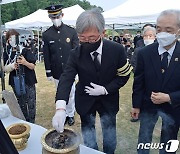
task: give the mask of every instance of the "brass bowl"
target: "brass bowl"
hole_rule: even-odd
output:
[[[13,124],[6,128],[7,131],[13,143],[18,151],[24,150],[26,148],[28,139],[30,135],[30,126],[28,124],[24,123],[15,123],[17,124]]]
[[[51,129],[45,132],[41,138],[41,143],[43,147],[42,152],[42,154],[78,154],[80,153],[79,146],[81,141],[80,136],[79,134],[75,133],[72,129],[68,128],[65,128],[63,134],[68,135],[66,136],[70,139],[70,143],[67,147],[66,145],[63,149],[57,149],[52,147],[52,142],[51,142],[53,138],[54,137],[58,135],[59,134],[55,129]]]

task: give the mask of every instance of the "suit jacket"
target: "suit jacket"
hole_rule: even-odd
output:
[[[135,48],[142,47],[144,47],[145,46],[143,38],[139,40],[138,40],[135,46]]]
[[[133,68],[133,72],[135,72],[137,63],[137,57],[139,50],[141,50],[142,47],[136,47],[134,50],[134,52],[130,61]]]
[[[56,79],[59,79],[62,73],[66,63],[69,56],[70,50],[76,47],[79,43],[78,39],[77,34],[74,28],[68,26],[62,23],[62,25],[58,28],[53,25],[47,30],[43,33],[43,51],[45,67],[46,71],[47,70],[52,72],[46,72],[46,76],[48,77],[52,76]]]
[[[76,74],[79,76],[79,81],[76,86],[75,98],[75,102],[76,110],[80,115],[86,114],[91,108],[97,99],[100,99],[103,105],[107,111],[113,114],[117,113],[119,109],[119,88],[125,85],[128,80],[131,69],[130,65],[127,60],[126,57],[123,46],[119,44],[112,41],[107,40],[103,40],[102,54],[101,61],[101,66],[100,70],[99,79],[98,78],[92,58],[90,53],[81,50],[81,46],[78,47],[71,52],[67,65],[60,79],[56,96],[56,100],[64,100],[68,102],[70,90]],[[105,87],[109,95],[95,96],[90,96],[84,92],[86,86],[90,86],[91,82]]]
[[[135,36],[133,42],[134,42],[134,46],[135,48],[140,46],[138,46],[137,47],[137,42],[141,43],[139,44],[138,45],[142,45],[142,42],[144,45],[143,41],[143,37],[141,36],[137,37],[139,36]],[[140,42],[140,40],[141,40],[141,41]]]
[[[133,88],[133,107],[135,108],[139,108],[142,110],[157,109],[161,109],[165,112],[173,115],[179,124],[180,124],[180,120],[179,116],[180,110],[180,43],[178,42],[177,41],[176,46],[170,61],[167,71],[165,75],[164,80],[162,80],[161,65],[161,61],[160,57],[158,53],[158,43],[156,42],[143,48],[139,51],[137,58],[137,65],[135,73]],[[153,103],[150,98],[152,91],[155,92],[161,92],[166,93],[170,95],[171,103],[169,103],[169,102],[158,105],[153,104]]]

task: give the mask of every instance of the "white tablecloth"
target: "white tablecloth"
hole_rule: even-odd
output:
[[[39,125],[33,124],[22,120],[15,117],[11,115],[7,117],[2,119],[1,120],[5,128],[11,125],[11,124],[20,123],[28,123],[31,127],[30,133],[30,137],[28,141],[28,144],[25,150],[19,151],[19,154],[42,154],[42,153],[41,136],[48,130],[44,128]],[[83,145],[80,145],[80,154],[105,154],[102,152],[100,152],[96,150],[89,148]],[[6,107],[5,106],[7,105],[3,104],[0,104],[0,106]]]

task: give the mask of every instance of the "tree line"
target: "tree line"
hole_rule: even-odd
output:
[[[28,15],[34,12],[39,9],[43,9],[53,4],[61,4],[65,7],[63,8],[69,7],[73,5],[79,4],[82,8],[86,10],[89,9],[97,7],[98,6],[94,5],[91,5],[88,1],[84,0],[80,1],[82,0],[24,0],[13,3],[10,3],[2,5],[1,12],[2,22],[3,24],[10,21],[15,20]],[[98,7],[102,12],[104,10],[100,7]]]

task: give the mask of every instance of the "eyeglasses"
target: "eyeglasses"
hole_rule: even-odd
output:
[[[85,36],[78,36],[78,37],[81,43],[82,42],[94,43],[98,41],[101,35],[97,35],[99,36],[91,36],[86,38]]]

